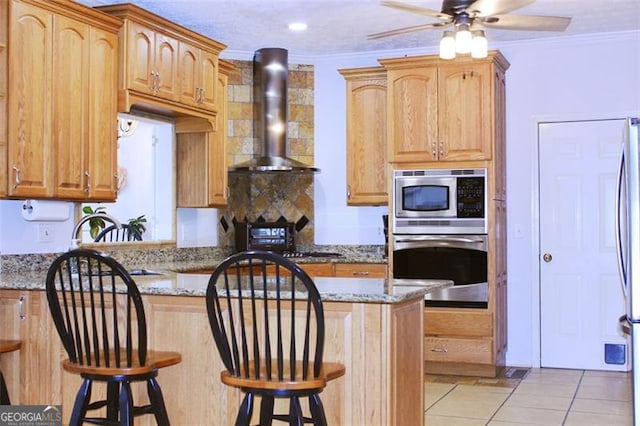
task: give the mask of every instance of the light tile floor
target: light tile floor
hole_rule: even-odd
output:
[[[425,379],[425,424],[430,426],[505,425],[600,425],[605,426],[632,425],[631,373],[582,370],[548,369],[530,369],[522,379],[505,378],[491,379],[428,375]]]

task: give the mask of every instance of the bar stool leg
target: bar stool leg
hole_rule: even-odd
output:
[[[0,373],[0,405],[10,405],[10,400],[7,387],[3,376],[1,370]]]

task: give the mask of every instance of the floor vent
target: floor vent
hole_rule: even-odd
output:
[[[504,373],[504,377],[511,379],[517,379],[521,380],[522,379],[527,375],[530,370],[527,368],[507,368]]]

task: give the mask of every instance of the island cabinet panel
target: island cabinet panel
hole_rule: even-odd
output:
[[[420,425],[424,422],[423,394],[422,348],[420,344],[422,333],[422,299],[400,304],[382,304],[325,302],[325,360],[341,362],[346,366],[346,375],[330,382],[321,395],[329,424],[342,425]],[[149,327],[149,347],[182,352],[183,359],[180,364],[162,370],[158,377],[164,393],[170,419],[173,424],[212,424],[233,424],[242,396],[239,391],[223,385],[219,378],[223,367],[212,338],[203,297],[143,296]],[[154,424],[151,419],[143,418],[140,424]],[[303,400],[303,409],[308,413],[308,405]],[[258,408],[254,412],[256,425]]]
[[[347,205],[384,205],[388,204],[387,189],[387,109],[387,83],[386,70],[380,66],[370,68],[344,69],[339,71],[346,80],[347,112]]]
[[[116,86],[117,32],[122,23],[117,19],[72,2],[60,4],[55,2],[14,0],[3,3],[0,7],[9,8],[9,47],[8,66],[10,76],[8,89],[9,107],[7,113],[8,130],[7,145],[7,157],[0,156],[8,177],[6,195],[12,197],[54,198],[61,199],[105,201],[116,199]]]

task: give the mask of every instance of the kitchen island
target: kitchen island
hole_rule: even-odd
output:
[[[423,358],[423,312],[425,292],[448,285],[447,281],[427,281],[424,286],[394,286],[394,280],[371,278],[347,278],[319,277],[315,279],[323,300],[326,325],[325,360],[343,363],[346,367],[346,375],[331,382],[321,395],[329,425],[415,425],[424,423]],[[159,350],[171,350],[182,352],[182,363],[162,370],[158,377],[164,393],[169,415],[173,424],[188,425],[210,424],[219,425],[233,424],[241,398],[239,391],[226,387],[220,382],[219,373],[223,368],[213,341],[203,299],[208,279],[207,275],[148,267],[162,275],[134,276],[144,298],[150,347]],[[19,355],[2,362],[7,371],[20,371],[19,377],[10,377],[11,396],[18,404],[63,404],[64,419],[68,417],[79,383],[78,378],[61,370],[60,361],[64,355],[49,314],[44,290],[44,275],[43,271],[17,274],[0,273],[0,301],[3,305],[0,321],[7,325],[1,338],[21,338],[24,343]],[[139,398],[144,398],[145,389],[134,389]],[[140,424],[153,423],[152,417],[145,416]]]

